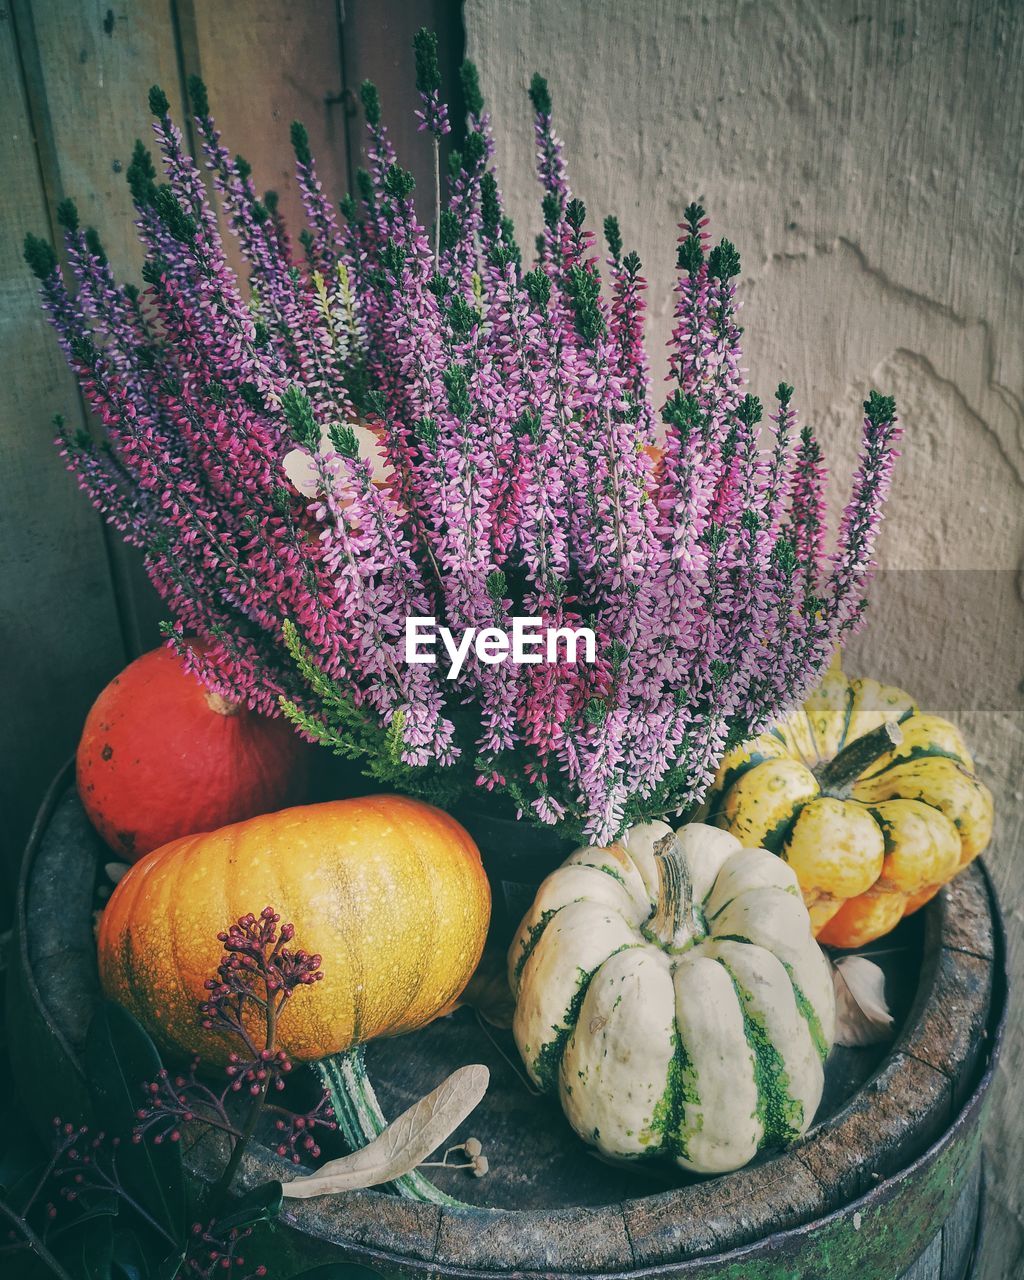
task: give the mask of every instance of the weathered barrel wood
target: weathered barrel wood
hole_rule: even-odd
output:
[[[935,1241],[906,1275],[908,1280],[961,1280],[969,1274],[978,1252],[984,1193],[984,1162],[979,1160],[966,1181],[959,1200],[936,1239],[941,1241],[941,1249],[937,1268],[935,1264]]]
[[[485,1142],[493,1173],[482,1182],[438,1170],[438,1182],[478,1207],[451,1209],[406,1202],[373,1190],[309,1202],[289,1202],[274,1240],[279,1270],[345,1257],[374,1267],[386,1275],[483,1277],[497,1272],[525,1277],[666,1276],[772,1280],[788,1277],[871,1280],[963,1280],[972,1253],[980,1191],[980,1129],[1004,998],[999,918],[984,873],[975,866],[886,942],[887,964],[901,1033],[889,1050],[836,1051],[829,1063],[827,1095],[815,1126],[800,1143],[729,1176],[700,1180],[663,1169],[616,1168],[597,1161],[572,1137],[555,1103],[530,1095],[503,1054],[511,1043],[487,1039],[467,1009],[404,1039],[370,1045],[370,1066],[386,1109],[393,1114],[462,1062],[485,1061],[492,1070],[492,1089],[461,1135],[474,1133]],[[18,1023],[15,1066],[27,1099],[45,1123],[55,1108],[50,1091],[40,1100],[33,1090],[39,1062],[59,1062],[69,1115],[83,1096],[76,1057],[98,989],[92,940],[92,893],[105,852],[85,820],[73,790],[56,791],[27,853],[19,900],[19,934],[12,976],[11,1013]],[[242,1167],[245,1184],[294,1176],[292,1167],[258,1144]],[[186,1163],[199,1178],[211,1177],[218,1164],[217,1141],[209,1137],[186,1152]]]

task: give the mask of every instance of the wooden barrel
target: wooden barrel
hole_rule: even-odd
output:
[[[466,1008],[409,1037],[369,1045],[368,1064],[386,1112],[395,1114],[464,1062],[485,1062],[493,1075],[488,1096],[459,1134],[480,1137],[492,1169],[481,1181],[453,1171],[434,1171],[437,1183],[472,1206],[452,1208],[413,1203],[374,1190],[287,1204],[267,1262],[272,1275],[286,1277],[303,1266],[346,1259],[366,1264],[384,1276],[492,1278],[495,1272],[531,1280],[581,1277],[699,1277],[704,1280],[959,1280],[971,1273],[982,1202],[981,1134],[1005,1007],[1002,934],[995,897],[983,869],[977,864],[875,949],[901,1031],[889,1047],[833,1051],[827,1066],[826,1094],[814,1126],[799,1143],[730,1175],[700,1179],[652,1166],[622,1168],[599,1161],[574,1138],[555,1103],[530,1093],[517,1070],[510,1037],[489,1030]],[[69,1116],[86,1107],[79,1052],[99,992],[93,942],[94,893],[108,855],[94,835],[66,775],[52,788],[26,852],[20,885],[8,1007],[15,1074],[29,1110],[45,1128],[56,1109]],[[258,1143],[241,1167],[244,1186],[293,1177],[294,1169]],[[220,1167],[213,1134],[188,1147],[185,1163],[195,1177],[209,1181]]]

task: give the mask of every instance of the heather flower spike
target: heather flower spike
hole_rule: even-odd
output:
[[[656,393],[643,337],[648,281],[614,217],[605,220],[602,250],[570,185],[548,82],[536,75],[530,86],[542,230],[531,262],[505,213],[486,104],[472,63],[461,70],[467,132],[442,183],[439,142],[450,130],[433,34],[415,36],[418,117],[434,151],[435,183],[422,221],[411,175],[398,163],[375,87],[363,85],[367,158],[339,218],[319,179],[307,131],[297,122],[291,136],[308,226],[293,240],[245,161],[223,147],[202,82],[191,81],[194,133],[224,212],[220,222],[161,91],[150,94],[157,159],[140,143],[127,170],[146,258],[142,293],[115,280],[96,236],[62,205],[65,268],[48,242],[29,236],[25,248],[51,322],[106,436],[101,442],[60,424],[57,444],[102,516],[137,547],[172,616],[167,636],[211,689],[273,715],[282,709],[306,736],[360,762],[374,781],[451,806],[478,787],[505,794],[514,810],[604,843],[631,823],[697,804],[724,750],[782,714],[820,678],[835,647],[858,621],[900,433],[892,400],[873,392],[865,405],[863,452],[833,556],[825,551],[822,451],[785,383],[768,404],[748,392],[740,347],[737,249],[711,235],[706,210],[692,203],[679,222],[668,386]],[[553,665],[485,664],[472,654],[450,683],[444,667],[405,663],[405,623],[410,616],[432,616],[452,630],[510,627],[515,615],[596,633],[596,662]],[[219,226],[226,226],[246,261],[244,284],[229,268]],[[202,657],[189,644],[195,634],[211,645]]]
[[[438,62],[437,35],[422,27],[416,34],[413,41],[416,67],[416,87],[423,105],[416,113],[421,122],[420,129],[431,133],[434,165],[434,255],[435,266],[439,265],[440,256],[441,210],[440,139],[451,131],[446,104],[440,99],[441,77]]]

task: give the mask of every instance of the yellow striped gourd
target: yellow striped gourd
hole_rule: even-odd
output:
[[[958,730],[946,720],[920,711],[910,694],[872,679],[850,679],[834,668],[807,701],[779,725],[729,752],[723,760],[707,804],[707,818],[746,843],[762,845],[779,854],[796,872],[818,940],[841,948],[858,947],[890,931],[906,915],[919,908],[987,846],[993,829],[992,794],[975,775],[972,758]]]

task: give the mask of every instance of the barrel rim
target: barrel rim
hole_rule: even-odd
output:
[[[29,833],[20,869],[16,893],[13,933],[16,949],[12,959],[17,962],[19,976],[32,1000],[45,1015],[48,1028],[72,1064],[84,1080],[84,1074],[78,1050],[73,1046],[59,1022],[52,1017],[39,989],[28,952],[27,906],[29,884],[43,837],[56,808],[69,783],[74,781],[75,756],[64,762],[45,792]],[[12,981],[16,966],[12,962],[11,969]]]
[[[723,1266],[750,1261],[763,1255],[778,1252],[790,1242],[808,1237],[858,1213],[865,1215],[888,1199],[898,1184],[921,1174],[961,1137],[973,1124],[984,1105],[998,1062],[1005,1022],[1005,1002],[1004,998],[990,1060],[981,1079],[949,1129],[923,1153],[903,1169],[881,1181],[858,1199],[818,1218],[765,1236],[749,1244],[718,1253],[666,1262],[655,1262],[632,1267],[627,1271],[604,1271],[591,1274],[599,1280],[659,1280],[663,1277],[687,1275],[713,1262]],[[496,1271],[444,1262],[444,1274],[469,1280],[501,1274],[511,1280],[582,1280],[583,1273],[576,1271],[513,1268]],[[366,1246],[358,1246],[360,1258],[430,1275],[437,1274],[437,1263]],[[922,1253],[931,1241],[923,1240]],[[545,1211],[523,1211],[537,1214]]]
[[[974,860],[984,885],[987,912],[993,935],[993,955],[989,958],[942,945],[941,938],[948,889],[926,908],[926,933],[932,937],[932,953],[926,949],[926,959],[965,955],[988,962],[993,983],[987,1025],[992,1028],[987,1060],[981,1078],[948,1127],[920,1155],[853,1200],[770,1233],[719,1251],[683,1256],[667,1251],[665,1257],[637,1262],[624,1218],[628,1205],[658,1202],[686,1211],[689,1186],[591,1209],[498,1209],[483,1207],[449,1208],[401,1202],[404,1220],[436,1248],[443,1218],[472,1222],[482,1231],[499,1224],[576,1222],[603,1216],[624,1226],[627,1256],[609,1258],[610,1269],[588,1272],[606,1277],[684,1274],[711,1261],[748,1258],[772,1241],[777,1248],[843,1216],[873,1206],[902,1179],[925,1167],[959,1136],[982,1103],[997,1065],[1005,1025],[1007,984],[1005,938],[997,897],[988,871],[980,859]],[[82,1074],[80,1055],[46,1005],[29,963],[27,919],[28,895],[33,867],[49,822],[66,791],[74,761],[70,761],[59,772],[47,792],[32,829],[23,860],[16,901],[17,960],[29,995],[73,1066]],[[291,1205],[283,1221],[315,1242],[414,1272],[444,1269],[447,1274],[470,1277],[496,1274],[493,1267],[436,1260],[434,1256],[418,1258],[331,1230],[323,1221],[302,1225],[309,1209]],[[264,1146],[257,1146],[244,1160],[241,1172],[246,1183],[293,1176],[295,1168]],[[380,1191],[364,1190],[346,1196],[345,1205],[360,1204],[368,1216],[380,1218],[384,1203],[395,1205],[394,1198]],[[922,967],[919,992],[902,1035],[882,1063],[875,1079],[898,1054],[899,1046],[920,1019],[921,994],[928,976]],[[190,1172],[206,1181],[211,1173],[201,1142],[185,1158]],[[544,1276],[578,1279],[582,1272],[565,1268],[565,1257],[553,1256],[543,1265]],[[870,1085],[870,1081],[825,1123],[833,1133],[854,1103]],[[747,1172],[770,1180],[789,1151]],[[502,1268],[510,1277],[538,1277],[539,1267]],[[798,1149],[804,1149],[824,1126],[813,1126]],[[934,983],[922,1000],[926,1008],[935,990]]]
[[[1005,937],[994,886],[987,869],[976,860],[984,881],[993,928],[995,953],[991,961],[994,981],[988,1022],[989,1047],[984,1069],[971,1092],[943,1132],[923,1152],[854,1199],[804,1221],[718,1252],[673,1259],[670,1255],[624,1269],[587,1272],[608,1280],[629,1276],[633,1280],[651,1276],[686,1275],[714,1261],[722,1264],[747,1260],[812,1234],[858,1212],[866,1213],[889,1197],[897,1185],[928,1168],[970,1128],[984,1103],[1000,1058],[1007,1016],[1007,985]],[[481,1232],[504,1222],[527,1221],[542,1223],[570,1222],[603,1210],[554,1209],[505,1210],[482,1207],[457,1208],[410,1204],[402,1209],[431,1239],[445,1217],[455,1217],[475,1223]],[[479,1277],[496,1274],[493,1268],[416,1258],[317,1230],[316,1238],[357,1253],[358,1257],[402,1267],[407,1271],[434,1273],[443,1265],[446,1276]],[[542,1273],[545,1280],[580,1280],[581,1271],[561,1269],[556,1261],[543,1269],[514,1267],[501,1271],[512,1280],[534,1280]],[[246,1180],[256,1182],[274,1176],[273,1167],[288,1177],[293,1172],[286,1162],[269,1153],[269,1162],[254,1155],[250,1172],[259,1176]],[[685,1210],[685,1187],[642,1198],[644,1202],[678,1203]],[[300,1223],[309,1211],[301,1201],[289,1214],[297,1229],[313,1235]],[[374,1202],[391,1198],[380,1192],[368,1190],[350,1194]],[[634,1200],[604,1206],[604,1212],[615,1215]],[[778,1158],[758,1167],[767,1179],[778,1163]],[[846,1105],[829,1121],[839,1121],[849,1112]],[[813,1142],[813,1128],[800,1146]],[[868,1081],[855,1097],[871,1086]],[[897,1045],[885,1061],[892,1061]]]
[[[866,1215],[889,1200],[898,1185],[921,1175],[973,1127],[983,1108],[1001,1057],[1008,1009],[1005,934],[992,880],[987,868],[975,861],[983,875],[990,902],[996,947],[993,965],[994,978],[989,1055],[980,1078],[947,1129],[923,1153],[855,1199],[813,1219],[768,1234],[751,1242],[713,1254],[652,1261],[620,1270],[589,1272],[603,1280],[655,1280],[662,1277],[685,1277],[713,1263],[723,1266],[748,1262],[779,1251],[858,1214]],[[318,1232],[318,1238],[357,1253],[361,1260],[400,1268],[407,1273],[437,1274],[438,1265],[443,1265],[445,1275],[470,1280],[500,1274],[493,1269],[417,1258],[353,1241],[333,1240]],[[410,1205],[412,1209],[429,1211],[422,1217],[440,1219],[441,1214],[453,1214],[476,1219],[491,1219],[495,1216],[532,1217],[553,1220],[574,1210],[508,1210],[444,1208],[440,1213],[428,1206]],[[583,1272],[552,1267],[538,1268],[511,1267],[499,1272],[511,1280],[582,1280]],[[356,1194],[383,1199],[382,1193],[362,1192]],[[678,1191],[661,1192],[658,1198],[678,1196]],[[271,1156],[271,1161],[287,1169],[285,1162]],[[921,1245],[922,1253],[931,1241],[924,1239]],[[484,1231],[489,1223],[480,1220],[480,1229]],[[288,1216],[299,1216],[300,1208]],[[773,1161],[762,1167],[770,1170]]]

